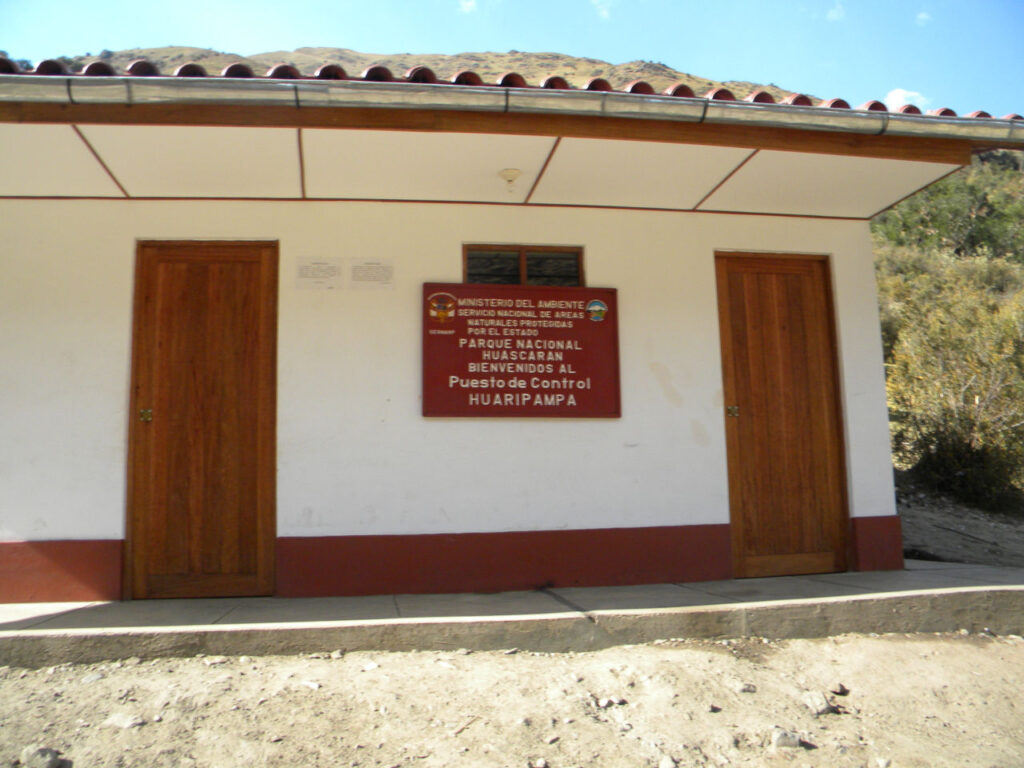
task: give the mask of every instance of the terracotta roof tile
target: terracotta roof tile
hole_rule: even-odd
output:
[[[857,107],[858,110],[869,111],[876,111],[885,112],[889,111],[887,106],[883,102],[875,100],[871,100]]]
[[[193,62],[189,62],[180,66],[175,72],[175,76],[182,77],[208,77],[206,70],[200,65]]]
[[[468,70],[458,72],[448,81],[442,80],[427,66],[414,66],[398,79],[386,66],[376,65],[367,68],[357,79],[374,82],[404,82],[429,85],[442,84],[477,87],[486,85],[478,73]],[[108,62],[100,60],[89,62],[80,73],[69,73],[62,61],[51,59],[39,62],[33,70],[23,72],[13,60],[0,56],[0,75],[18,75],[23,74],[80,77],[107,77],[119,75]],[[280,80],[300,80],[304,79],[343,80],[351,79],[346,71],[338,64],[324,64],[311,75],[304,75],[293,65],[283,63],[270,68],[262,78]],[[506,88],[523,88],[538,87],[556,90],[573,90],[573,86],[562,76],[552,74],[536,86],[531,86],[520,73],[511,72],[502,75],[494,85]],[[767,90],[759,89],[746,96],[743,101],[760,104],[777,104],[804,107],[814,106],[812,100],[804,94],[791,94],[778,102]],[[909,103],[891,111],[882,101],[871,100],[859,106],[857,110],[877,112],[890,111],[905,115],[922,115],[921,109]],[[159,69],[149,61],[139,59],[130,63],[123,75],[135,77],[161,76]],[[226,78],[259,78],[249,66],[240,61],[226,66],[219,76]],[[210,76],[202,66],[191,61],[178,67],[172,77],[206,78]],[[643,96],[656,95],[655,89],[645,81],[637,80],[624,85],[618,92]],[[691,87],[684,83],[677,83],[665,89],[663,95],[684,98],[697,98]],[[596,76],[583,85],[583,91],[617,92],[607,80]],[[723,86],[707,91],[701,98],[719,101],[736,101],[736,96]],[[819,102],[817,107],[829,109],[850,109],[849,103],[842,99],[835,98]],[[928,116],[957,117],[952,109],[944,108],[928,111]],[[992,115],[982,109],[966,114],[966,119],[991,119]],[[1020,114],[1012,113],[1000,118],[1004,120],[1024,120]]]
[[[236,62],[226,66],[221,73],[221,77],[232,78],[251,78],[255,76],[253,70],[246,64]]]
[[[502,87],[513,88],[523,88],[527,87],[527,82],[521,74],[514,72],[509,72],[504,74],[498,79],[497,84]]]
[[[563,77],[554,75],[548,77],[541,83],[541,87],[546,89],[565,90],[571,89],[571,87],[567,80]]]
[[[627,84],[623,89],[625,92],[629,93],[645,95],[655,95],[655,89],[648,82],[641,80],[636,80]]]
[[[680,82],[668,87],[663,93],[666,95],[689,98],[695,98],[695,93],[689,85]]]
[[[711,100],[728,101],[736,101],[735,95],[728,89],[723,87],[718,87],[710,90],[705,94],[704,98]]]
[[[339,80],[344,80],[348,77],[346,72],[340,65],[332,64],[326,64],[317,69],[314,75],[316,79]]]
[[[768,91],[762,89],[749,93],[743,100],[754,103],[764,103],[771,104],[775,103],[775,99]]]
[[[429,68],[425,66],[415,66],[406,71],[405,76],[405,81],[424,84],[434,84],[438,83],[438,79],[435,73]]]
[[[62,75],[67,74],[66,68],[61,62],[54,60],[45,60],[38,63],[33,74],[42,75]]]
[[[160,72],[158,68],[149,61],[142,59],[138,59],[129,64],[126,71],[130,76],[159,76]]]
[[[786,105],[799,106],[813,106],[813,102],[807,95],[794,93],[784,99],[782,103]]]
[[[484,84],[483,79],[475,72],[468,70],[463,70],[454,75],[451,82],[456,85],[462,85],[479,87]]]
[[[364,81],[379,82],[391,82],[395,79],[393,74],[390,69],[382,65],[374,65],[367,68],[362,72],[361,77]]]
[[[301,79],[302,75],[294,66],[286,64],[278,64],[268,70],[266,77],[273,79]]]
[[[595,77],[589,80],[584,87],[586,90],[606,92],[610,92],[614,90],[611,85],[605,78]]]

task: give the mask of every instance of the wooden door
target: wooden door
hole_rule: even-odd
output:
[[[780,575],[838,571],[846,569],[846,535],[847,521],[844,452],[828,262],[824,258],[717,255],[716,263],[723,369],[733,563],[736,577]]]
[[[137,251],[130,427],[126,592],[136,598],[259,595],[272,593],[275,537],[275,465],[277,244],[248,242],[140,242]]]

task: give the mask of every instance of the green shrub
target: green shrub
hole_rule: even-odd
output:
[[[950,254],[931,254],[895,249],[883,254],[879,261],[879,281],[887,357],[887,385],[894,456],[900,466],[911,467],[920,478],[969,502],[989,506],[1003,506],[1024,483],[1024,289],[1024,273],[1018,265],[982,259],[956,259]]]

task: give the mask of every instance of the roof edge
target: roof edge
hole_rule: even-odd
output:
[[[1024,148],[1024,121],[1014,114],[1005,118],[955,117],[884,112],[876,109],[857,109],[639,93],[531,88],[374,81],[225,78],[168,78],[148,76],[75,77],[71,75],[0,75],[0,104],[97,105],[119,106],[180,105],[286,107],[302,110],[344,109],[403,110],[439,110],[459,112],[588,117],[771,128],[918,139],[948,139],[966,141],[976,148]]]

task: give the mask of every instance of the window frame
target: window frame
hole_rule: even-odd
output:
[[[532,285],[528,282],[527,263],[527,253],[556,253],[576,256],[578,283],[575,287],[586,287],[583,254],[584,250],[583,246],[562,246],[540,245],[477,243],[472,244],[463,243],[463,273],[462,282],[467,284],[484,285],[515,285],[534,288],[543,286]],[[517,252],[519,261],[519,283],[469,283],[469,257],[470,251]]]

